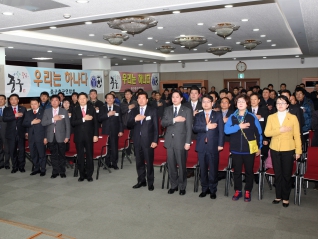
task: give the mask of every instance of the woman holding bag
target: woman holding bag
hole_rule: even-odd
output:
[[[235,193],[231,200],[237,201],[242,195],[242,178],[241,176],[243,163],[245,168],[245,182],[246,180],[245,188],[244,201],[247,202],[251,201],[251,192],[253,187],[254,173],[253,171],[255,155],[257,156],[260,154],[260,150],[262,146],[262,130],[259,122],[256,116],[249,112],[248,112],[247,108],[250,104],[250,97],[244,94],[240,94],[235,99],[235,103],[238,109],[233,114],[229,116],[228,120],[225,125],[224,132],[230,135],[230,150],[232,154],[232,162],[234,170],[234,187]]]
[[[276,105],[278,112],[269,116],[267,122],[264,134],[268,137],[272,137],[270,145],[270,150],[274,172],[275,172],[275,183],[276,199],[271,203],[275,204],[279,204],[282,199],[283,201],[283,207],[289,207],[289,198],[291,190],[291,179],[294,161],[296,159],[300,158],[302,151],[299,124],[297,117],[291,114],[287,110],[290,104],[289,100],[286,96],[282,95],[277,98]]]

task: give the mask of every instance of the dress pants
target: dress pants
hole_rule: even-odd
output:
[[[93,139],[90,137],[84,137],[80,142],[76,142],[77,158],[77,162],[80,175],[80,177],[84,178],[85,176],[85,163],[84,150],[85,148],[86,156],[86,172],[87,178],[93,177],[92,176],[94,171],[93,152]]]
[[[246,191],[252,191],[254,178],[254,174],[253,170],[255,157],[255,154],[238,154],[232,153],[232,165],[234,169],[234,190],[237,190],[242,191],[242,167],[244,163],[245,173],[245,181],[246,183],[244,189]]]
[[[275,175],[275,184],[276,198],[279,199],[285,200],[289,200],[289,195],[290,197],[292,179],[291,179],[293,168],[294,161],[294,157],[293,156],[295,152],[294,150],[290,151],[287,151],[279,152],[271,149],[271,155],[273,167]]]
[[[37,171],[46,172],[46,159],[45,146],[43,142],[34,142],[33,140],[29,140],[30,155],[33,163],[33,171]]]
[[[167,161],[169,177],[172,189],[179,187],[180,190],[185,190],[187,185],[187,180],[186,159],[186,152],[188,152],[184,149],[177,149],[173,147],[171,148],[167,148]],[[179,174],[178,171],[177,164],[179,167]]]
[[[24,168],[25,166],[25,140],[24,138],[20,138],[17,134],[16,137],[13,139],[7,139],[9,147],[9,152],[12,163],[12,167],[15,171],[16,170],[19,168]]]
[[[109,136],[108,140],[110,151],[110,162],[111,162],[113,166],[118,164],[118,133],[111,133]]]
[[[55,134],[54,135],[53,142],[49,142],[48,144],[51,154],[52,169],[53,168],[52,174],[64,174],[66,170],[65,168],[66,166],[65,152],[66,144],[63,142],[60,143],[56,141]]]
[[[4,133],[2,134],[0,134],[0,167],[5,166],[10,166],[10,162],[9,161],[10,157],[8,143],[7,139],[5,138]]]
[[[154,157],[154,149],[150,147],[151,146],[145,147],[140,145],[136,147],[135,148],[136,170],[137,170],[138,177],[137,179],[139,183],[145,182],[146,180],[146,176],[147,174],[147,178],[148,186],[153,185],[154,181],[154,169],[153,165]],[[146,164],[145,166],[145,162],[146,160]],[[147,171],[146,169],[147,166]]]
[[[202,188],[202,192],[206,192],[209,188],[211,193],[217,193],[218,177],[218,176],[219,154],[212,154],[206,151],[204,152],[198,152],[199,163],[200,165],[201,184]]]

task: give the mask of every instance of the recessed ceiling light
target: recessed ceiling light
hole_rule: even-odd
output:
[[[181,46],[183,48],[186,46]]]
[[[12,49],[15,47],[10,46],[7,48]]]
[[[271,40],[267,40],[267,42],[271,42]]]
[[[90,37],[94,37],[96,35],[94,34],[89,34]]]
[[[197,25],[201,26],[205,24],[203,23],[197,23]]]
[[[123,60],[126,60],[126,58],[123,58]]]
[[[250,19],[241,19],[241,21],[246,22]]]
[[[174,52],[174,50],[172,50],[169,52]]]
[[[240,44],[240,42],[236,42],[236,44]]]
[[[56,29],[58,27],[54,26],[51,26],[50,29]]]
[[[260,37],[266,37],[266,35],[260,35]]]
[[[206,62],[209,60],[205,59]]]
[[[227,37],[226,39],[233,39],[231,37]]]
[[[79,55],[78,53],[79,56],[84,55],[80,53]]]
[[[38,60],[50,60],[54,58],[39,57],[36,57],[31,59]]]
[[[153,37],[149,37],[146,39],[151,40],[153,39]]]
[[[181,62],[183,61],[179,61],[177,62]]]
[[[118,63],[115,63],[115,65],[118,65]]]
[[[120,31],[123,33],[127,33],[127,31]]]
[[[93,23],[90,21],[85,22],[86,25],[89,25]]]
[[[1,14],[8,16],[14,15],[14,13],[12,12],[4,12]]]
[[[139,46],[143,46],[143,44],[138,44]]]
[[[80,3],[88,3],[90,1],[88,0],[78,0],[75,2]]]
[[[232,8],[234,6],[232,5],[226,5],[223,7],[228,8]]]
[[[193,51],[197,51],[197,49],[193,49]]]
[[[297,58],[300,56],[298,55],[294,56]]]
[[[163,27],[157,27],[157,29],[163,29]]]
[[[259,31],[259,29],[255,28],[257,29],[253,29],[253,31]]]
[[[152,62],[155,64],[156,64],[156,62]]]
[[[265,59],[268,57],[263,57]]]
[[[103,58],[107,58],[107,56],[103,56]]]
[[[181,35],[179,36],[181,37],[185,37],[185,35],[183,34]]]
[[[143,60],[140,60],[140,62],[143,62]]]
[[[168,41],[164,43],[169,44],[171,43]]]
[[[236,58],[233,58],[233,60],[236,60]]]
[[[46,51],[49,53],[50,53],[53,51],[51,50]]]
[[[174,11],[171,13],[176,14],[180,13],[180,11]]]
[[[270,45],[274,47],[277,45],[275,44]]]
[[[209,43],[208,46],[211,46],[213,44]]]

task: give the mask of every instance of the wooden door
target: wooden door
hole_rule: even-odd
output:
[[[260,83],[260,79],[259,78],[255,78],[251,79],[251,78],[249,79],[224,79],[224,88],[228,88],[231,92],[233,92],[233,88],[236,87],[242,86],[243,88],[247,90],[251,87],[258,85],[259,87]]]
[[[224,88],[228,88],[229,91],[233,92],[233,89],[236,87],[240,87],[241,86],[241,82],[239,81],[229,81],[227,85],[228,86]]]

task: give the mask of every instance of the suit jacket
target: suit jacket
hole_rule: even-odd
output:
[[[99,125],[96,111],[93,105],[91,104],[87,104],[86,115],[90,115],[94,118],[93,119],[88,121],[83,122],[83,118],[82,113],[81,106],[78,106],[73,109],[73,111],[71,119],[71,124],[74,128],[74,141],[75,143],[80,142],[84,139],[82,138],[87,138],[92,141],[94,136],[99,136],[98,131]]]
[[[276,113],[268,116],[267,123],[265,128],[265,132],[264,132],[267,137],[272,137],[270,145],[270,148],[276,151],[287,151],[294,150],[298,154],[302,154],[302,149],[300,133],[299,123],[296,116],[289,113],[288,112],[281,126],[292,127],[291,131],[283,133],[280,132],[280,125],[278,117],[278,113]]]
[[[263,139],[265,141],[269,141],[269,138],[264,135],[265,128],[269,114],[267,106],[261,107],[259,105],[256,115],[261,115],[261,117],[263,118],[259,119],[260,126],[261,124]],[[252,109],[250,108],[248,108],[248,111],[252,113]]]
[[[191,137],[192,129],[193,115],[191,111],[187,106],[181,105],[177,116],[181,116],[186,118],[187,119],[183,122],[179,122],[173,123],[174,108],[173,104],[165,109],[164,115],[161,122],[163,127],[167,127],[167,130],[165,134],[165,147],[168,148],[184,149],[185,144],[191,144]]]
[[[217,123],[217,128],[213,129],[206,130],[206,126],[207,126],[205,117],[205,113],[204,111],[199,113],[195,116],[193,125],[193,129],[197,134],[197,138],[196,151],[199,152],[205,152],[205,150],[209,150],[207,151],[212,154],[217,154],[218,152],[218,146],[223,147],[224,143],[224,124],[223,120],[222,113],[214,111],[211,111],[210,120],[213,123]],[[204,142],[207,137],[207,143]]]
[[[233,110],[229,108],[225,116],[225,118],[229,118],[231,114],[235,113],[234,112]],[[230,142],[230,135],[225,134],[224,139],[225,142]],[[218,111],[222,114],[222,118],[223,116],[222,111]],[[223,126],[225,125],[224,121],[223,120],[224,125]]]
[[[18,112],[23,113],[23,116],[16,119],[14,113],[13,114],[13,109],[11,106],[9,107],[4,108],[3,115],[3,121],[6,122],[7,122],[6,131],[6,138],[10,139],[14,139],[16,136],[17,134],[20,138],[24,138],[25,136],[25,129],[22,124],[25,116],[26,110],[26,108],[22,106],[18,106]]]
[[[31,110],[27,111],[24,118],[23,125],[26,129],[27,134],[28,132],[28,137],[29,141],[34,142],[43,142],[43,140],[46,136],[46,127],[41,124],[44,113],[44,110],[41,108],[40,107],[36,115],[34,115],[33,110]],[[31,122],[36,118],[41,120],[41,122],[39,124],[31,125]]]
[[[141,124],[140,120],[135,122],[135,119],[136,115],[140,114],[140,107],[133,108],[128,114],[128,119],[127,124],[128,128],[134,128],[133,135],[133,140],[135,147],[143,146],[144,147],[150,147],[150,146],[152,142],[157,143],[158,143],[158,121],[157,110],[147,105],[145,113],[144,111],[144,116],[147,116],[146,117]]]
[[[124,129],[123,128],[122,117],[120,107],[114,104],[113,105],[113,110],[116,111],[116,115],[115,115],[108,117],[108,112],[109,112],[107,104],[104,104],[99,110],[98,119],[102,124],[102,134],[107,135],[118,135],[119,132],[123,132]]]
[[[164,110],[167,105],[165,101],[161,99],[158,101],[163,104],[162,106],[158,106],[157,101],[155,100],[151,101],[150,106],[156,109],[157,111],[157,116],[160,118],[162,118],[164,113]]]
[[[2,111],[2,116],[0,116],[0,134],[2,138],[3,136],[3,140],[5,138],[6,128],[7,123],[3,121],[3,113]],[[7,107],[4,107],[3,112],[4,110],[4,109]]]
[[[197,112],[203,111],[202,104],[202,103],[199,99],[196,105],[195,110],[199,111]],[[183,104],[183,105],[191,109],[192,114],[193,116],[193,113],[192,102],[190,101]],[[192,140],[196,140],[197,138],[197,133],[192,130],[191,138]],[[193,121],[194,119],[196,117],[193,117]]]
[[[55,137],[57,142],[60,143],[64,142],[65,138],[70,138],[70,134],[71,128],[69,116],[68,117],[68,112],[63,108],[59,108],[58,115],[64,115],[64,118],[60,120],[55,123],[51,120],[53,120],[53,108],[52,108],[44,110],[44,114],[42,120],[42,125],[47,127],[46,128],[46,134],[48,142],[53,142],[54,136],[54,126],[55,128]]]

